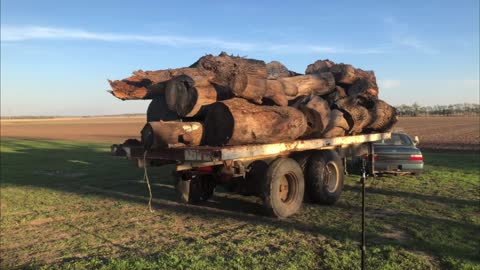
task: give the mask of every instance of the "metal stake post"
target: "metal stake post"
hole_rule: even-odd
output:
[[[361,177],[362,191],[362,212],[361,221],[362,223],[361,228],[362,232],[361,247],[361,269],[363,270],[367,269],[365,267],[366,251],[365,230],[365,192],[366,172],[366,162],[367,161],[363,160],[362,165],[362,173]]]
[[[365,222],[366,208],[365,204],[366,184],[366,180],[367,176],[366,171],[366,162],[367,161],[363,160],[362,165],[362,174],[361,178],[362,190],[362,228],[361,251],[361,269],[364,270],[366,269],[366,237]],[[373,177],[375,176],[375,166],[374,151],[373,144],[371,141],[368,145],[368,158],[370,165],[369,171],[369,175]]]

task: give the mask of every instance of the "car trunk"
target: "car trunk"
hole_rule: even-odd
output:
[[[379,145],[375,145],[375,153],[377,156],[378,161],[411,161],[410,157],[412,156],[410,155],[420,154],[420,151],[412,147],[406,146],[399,146]]]

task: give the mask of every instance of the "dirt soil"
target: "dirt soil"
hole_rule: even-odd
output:
[[[32,119],[1,120],[1,128],[0,133],[1,137],[21,138],[30,139],[47,139],[76,141],[95,142],[99,142],[120,143],[129,138],[140,138],[140,131],[145,123],[145,117],[137,116],[132,117],[99,117],[77,118]]]
[[[134,116],[132,117],[99,117],[77,118],[37,119],[29,119],[1,120],[1,137],[23,138],[34,139],[56,139],[78,141],[117,143],[123,142],[126,138],[139,138],[139,133],[145,122],[145,118],[140,116]],[[447,149],[452,150],[467,150],[480,151],[480,117],[401,117],[396,126],[398,129],[402,129],[412,136],[418,135],[420,139],[420,148],[425,149],[443,150]]]
[[[459,150],[480,151],[480,117],[402,117],[396,125],[396,129],[402,129],[411,136],[418,136],[420,140],[419,146],[421,149],[442,150]]]

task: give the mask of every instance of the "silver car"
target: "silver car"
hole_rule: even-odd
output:
[[[422,173],[424,164],[422,152],[415,146],[419,143],[418,136],[413,141],[407,134],[401,133],[392,133],[391,138],[374,144],[374,150],[375,170],[379,173],[392,173],[396,174],[411,173],[417,175]]]

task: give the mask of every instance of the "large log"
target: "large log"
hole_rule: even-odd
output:
[[[265,97],[271,99],[277,104],[283,106],[288,106],[288,100],[292,100],[300,96],[311,95],[325,95],[335,91],[335,81],[333,75],[329,72],[325,72],[323,73],[297,76],[285,78],[281,78],[274,80],[267,80]]]
[[[334,76],[337,83],[338,84],[350,85],[354,83],[356,80],[361,79],[368,79],[374,81],[375,81],[375,75],[373,71],[365,71],[361,69],[357,69],[352,66],[353,65],[341,64],[335,64],[330,68],[330,72],[332,72]]]
[[[281,63],[277,61],[273,61],[266,64],[267,74],[267,79],[272,80],[280,78],[290,77],[294,76],[301,75],[301,74],[289,70]]]
[[[307,122],[305,117],[299,110],[290,107],[268,106],[260,106],[250,103],[244,99],[234,98],[213,104],[206,114],[204,128],[204,140],[205,144],[213,146],[224,145],[232,145],[262,143],[270,143],[287,141],[291,141],[296,139],[304,134],[307,128]]]
[[[335,88],[335,90],[329,94],[323,96],[323,97],[329,104],[331,106],[337,102],[339,100],[347,96],[347,90],[344,88],[338,85]]]
[[[137,71],[131,76],[120,81],[109,81],[112,88],[111,94],[123,100],[134,99],[150,99],[156,96],[164,94],[168,81],[175,77],[182,75],[186,75],[190,77],[202,76],[207,77],[210,82],[216,85],[230,88],[232,93],[237,96],[245,98],[256,103],[261,104],[265,92],[267,75],[267,70],[265,62],[257,60],[231,56],[221,52],[220,56],[207,55],[202,57],[188,68],[184,68],[153,71]]]
[[[318,60],[315,62],[307,66],[306,71],[305,69],[305,74],[314,74],[324,72],[329,72],[331,67],[334,65],[335,65],[335,63],[327,59],[325,60]]]
[[[145,125],[141,132],[142,143],[145,149],[186,146],[197,146],[201,143],[203,132],[203,127],[201,123],[195,122],[170,122],[159,121],[155,122],[150,122]]]
[[[332,109],[330,115],[329,123],[327,126],[324,132],[321,136],[322,137],[326,138],[330,138],[342,136],[345,136],[350,128],[350,127],[347,121],[343,112],[337,109]]]
[[[233,97],[230,89],[211,83],[207,77],[203,76],[198,76],[190,77],[185,75],[181,75],[174,78],[168,82],[165,92],[167,105],[169,109],[175,112],[182,117],[192,117],[202,115],[205,113],[205,106],[216,102],[217,101],[228,99]]]
[[[258,60],[231,56],[223,52],[219,56],[207,55],[201,58],[196,62],[190,66],[202,70],[213,72],[215,75],[212,82],[216,84],[230,87],[234,96],[242,97],[258,104],[261,104],[265,91],[267,73],[266,62]]]
[[[174,112],[168,109],[166,101],[164,95],[161,95],[154,98],[153,98],[148,107],[146,115],[147,121],[147,122],[160,121],[160,120],[165,121],[175,121],[180,119],[180,118],[177,113]]]
[[[133,72],[133,75],[127,78],[121,80],[109,81],[112,90],[109,92],[116,97],[123,100],[150,99],[165,94],[166,85],[168,80],[180,75],[195,76],[205,76],[210,77],[214,76],[210,72],[193,68],[181,68],[177,69],[171,69],[155,71],[146,71],[140,70]]]
[[[314,96],[304,105],[300,105],[300,110],[305,114],[307,121],[307,130],[303,137],[306,138],[319,138],[328,126],[330,117],[330,110],[329,105],[327,101],[318,96]]]
[[[397,121],[397,114],[396,109],[385,102],[381,100],[376,100],[373,107],[368,110],[374,120],[365,127],[365,132],[386,132],[391,130]]]
[[[335,108],[343,112],[346,120],[349,125],[348,134],[353,135],[362,133],[363,129],[368,125],[374,120],[368,109],[361,104],[358,99],[347,96],[348,97],[338,100],[335,104]]]
[[[351,96],[355,98],[358,97],[362,97],[366,99],[376,99],[378,96],[378,87],[375,81],[370,78],[363,78],[356,80],[351,87],[349,87],[347,92],[349,96]]]

